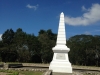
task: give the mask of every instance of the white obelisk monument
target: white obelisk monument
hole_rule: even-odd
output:
[[[60,15],[59,27],[58,32],[56,46],[52,48],[53,52],[54,52],[53,59],[50,64],[49,69],[50,70],[52,70],[54,72],[69,73],[72,73],[72,67],[70,61],[69,63],[68,53],[70,50],[66,45],[66,39],[65,26],[64,18],[64,14],[63,11]]]

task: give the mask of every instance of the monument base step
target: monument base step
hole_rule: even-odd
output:
[[[71,64],[70,62],[62,62],[58,61],[60,62],[56,61],[53,61],[50,63],[49,70],[52,70],[52,72],[56,72],[65,73],[72,73],[72,69]]]
[[[72,73],[65,73],[53,72],[52,75],[72,75]]]
[[[52,72],[56,72],[65,73],[72,73],[72,68],[70,67],[59,67],[51,66],[50,65],[49,70],[52,70]]]

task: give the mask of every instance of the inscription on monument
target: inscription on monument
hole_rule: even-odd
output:
[[[65,60],[66,58],[65,59],[65,54],[61,53],[57,53],[56,58],[56,59]]]

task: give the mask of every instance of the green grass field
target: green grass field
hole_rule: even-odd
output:
[[[21,71],[9,70],[0,70],[0,75],[43,75],[43,72],[35,71]]]
[[[44,72],[39,72],[27,71],[21,71],[20,73],[27,75],[42,75],[43,73]]]

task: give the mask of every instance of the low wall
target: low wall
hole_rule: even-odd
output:
[[[52,70],[48,70],[42,75],[52,75]]]
[[[23,65],[21,64],[13,64],[5,63],[1,65],[3,66],[1,67],[6,68],[16,68],[23,67]]]
[[[10,70],[23,71],[37,71],[46,72],[48,70],[43,69],[39,69],[27,68],[0,68],[0,70]]]
[[[49,67],[49,64],[45,64],[41,63],[42,64],[36,63],[22,63],[23,66],[36,66],[45,67]]]
[[[31,66],[35,67],[33,66],[40,67],[47,67],[48,68],[50,64],[44,64],[32,63],[2,63],[4,64],[0,64],[0,67],[3,67],[3,65],[7,66],[8,64],[8,67],[16,67],[16,66],[20,67],[25,66],[29,66],[29,67]],[[72,68],[75,69],[80,69],[93,70],[99,70],[100,72],[100,67],[88,66],[82,66],[72,65]]]

